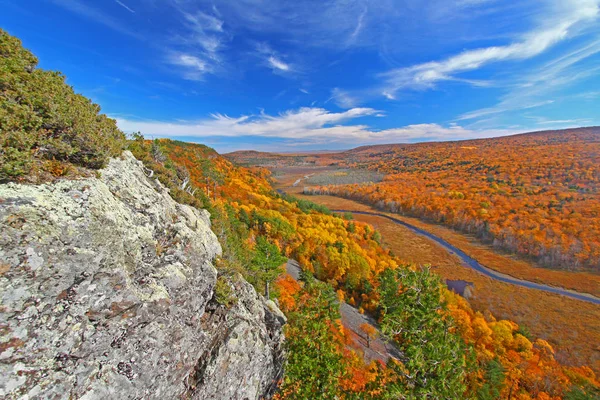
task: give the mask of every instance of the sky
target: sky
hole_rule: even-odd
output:
[[[600,0],[303,0],[288,1],[266,0],[0,0],[0,27],[19,38],[40,60],[39,67],[63,72],[76,91],[94,100],[126,132],[140,131],[148,138],[167,137],[206,144],[221,152],[245,149],[282,152],[347,149],[366,144],[399,143],[492,137],[534,131],[600,124]]]

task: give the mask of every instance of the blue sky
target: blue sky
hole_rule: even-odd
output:
[[[0,26],[20,38],[40,59],[40,67],[62,71],[77,91],[93,99],[127,132],[140,130],[148,137],[169,137],[204,143],[222,152],[240,149],[286,151],[352,148],[363,144],[449,140],[506,135],[519,132],[600,124],[600,0],[375,0],[303,1],[249,0],[211,1],[169,0],[0,0]]]

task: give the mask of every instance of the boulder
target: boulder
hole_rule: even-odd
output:
[[[219,242],[211,230],[209,213],[175,202],[161,183],[146,176],[143,165],[126,151],[121,158],[113,159],[96,177],[77,180],[60,180],[50,184],[34,185],[0,184],[0,398],[165,399],[185,398],[254,399],[269,396],[282,373],[284,319],[242,278],[232,283],[237,303],[230,307],[218,304],[214,295],[217,273],[211,261],[221,253]]]

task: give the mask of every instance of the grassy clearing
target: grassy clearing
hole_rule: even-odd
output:
[[[373,183],[381,182],[385,175],[381,173],[373,171],[358,169],[336,169],[334,170],[330,170],[318,173],[310,177],[304,181],[306,184],[313,185],[337,185],[350,184]]]

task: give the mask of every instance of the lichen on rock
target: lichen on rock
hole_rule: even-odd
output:
[[[240,281],[235,288],[238,304],[228,309],[212,302],[217,274],[211,262],[222,250],[211,228],[208,212],[177,203],[160,183],[147,177],[141,164],[127,151],[121,158],[113,159],[97,178],[58,181],[52,184],[34,185],[0,184],[0,397],[5,398],[165,399],[186,397],[205,398],[215,388],[238,388],[219,398],[258,398],[266,394],[281,370],[282,344],[281,326],[284,322],[246,282]],[[227,319],[218,326],[207,322],[216,317]],[[198,374],[199,365],[205,365],[204,382]]]

